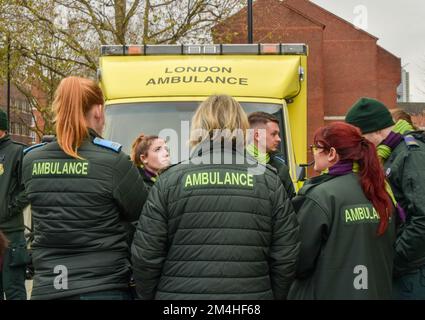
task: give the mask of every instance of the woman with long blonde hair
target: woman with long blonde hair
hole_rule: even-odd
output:
[[[92,80],[76,77],[69,77],[62,80],[57,89],[53,104],[57,140],[30,148],[24,159],[23,171],[26,193],[31,205],[34,224],[33,263],[35,271],[32,299],[129,299],[130,264],[128,242],[129,223],[137,220],[146,197],[146,192],[142,179],[126,154],[121,151],[121,146],[117,143],[102,139],[101,135],[105,121],[103,95],[99,86]]]
[[[292,206],[276,173],[260,164],[263,168],[255,175],[244,153],[244,138],[249,125],[247,117],[239,103],[231,97],[224,95],[210,97],[199,106],[192,119],[191,141],[194,151],[189,163],[182,163],[171,167],[160,176],[150,192],[138,224],[132,248],[132,254],[137,291],[140,299],[217,299],[221,300],[238,299],[285,299],[294,274],[298,248],[298,226]],[[237,162],[238,157],[245,161]]]

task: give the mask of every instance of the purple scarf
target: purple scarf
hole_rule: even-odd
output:
[[[402,134],[391,131],[387,137],[382,141],[380,145],[383,145],[393,150],[399,145],[404,138]],[[400,206],[398,202],[396,204],[397,211],[399,215],[401,220],[404,222],[406,221],[406,214],[404,209]],[[388,156],[386,157],[381,154],[381,156],[384,160],[388,159]],[[380,154],[380,151],[378,146],[378,154]]]
[[[353,161],[351,160],[340,160],[342,161],[338,161],[336,164],[329,168],[329,170],[328,174],[334,176],[339,176],[347,174],[353,172]]]
[[[153,177],[154,179],[157,175],[151,171],[149,170],[145,167],[143,167],[145,176],[149,179],[152,180]]]
[[[391,131],[387,137],[380,143],[387,146],[393,150],[394,150],[403,139],[403,135]]]

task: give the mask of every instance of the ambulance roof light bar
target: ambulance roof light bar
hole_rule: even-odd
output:
[[[272,54],[279,55],[307,55],[307,45],[303,44],[282,44],[220,44],[186,45],[117,45],[105,45],[101,46],[101,56],[114,56],[147,55],[256,55],[268,55]]]

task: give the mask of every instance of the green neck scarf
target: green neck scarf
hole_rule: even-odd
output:
[[[270,159],[270,157],[268,153],[263,153],[257,149],[259,148],[254,144],[250,144],[246,146],[246,148],[247,152],[252,156],[260,163],[265,164],[269,163]]]
[[[394,194],[390,185],[389,183],[385,178],[385,187],[386,191],[390,197],[393,203],[396,208],[398,207],[398,204],[395,198]]]
[[[407,121],[403,120],[402,120],[397,121],[397,122],[392,130],[393,133],[404,135],[406,133],[410,131],[414,131],[414,129]],[[383,162],[386,160],[390,157],[392,151],[391,147],[388,146],[382,143],[377,147],[378,158],[379,157]]]

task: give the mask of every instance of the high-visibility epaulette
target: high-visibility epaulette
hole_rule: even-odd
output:
[[[407,146],[410,147],[419,147],[419,146],[418,142],[417,142],[415,137],[412,135],[409,134],[404,136],[404,140]]]
[[[111,141],[99,138],[100,137],[96,137],[93,141],[94,144],[100,146],[101,146],[119,153],[122,147],[122,145],[116,142]]]

